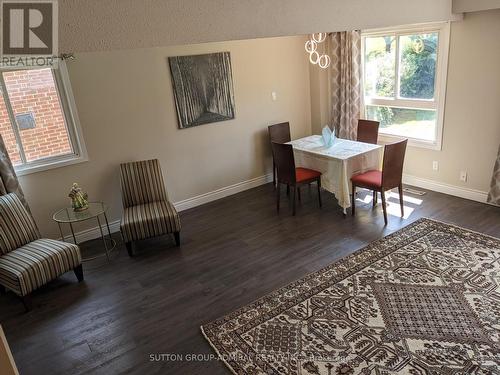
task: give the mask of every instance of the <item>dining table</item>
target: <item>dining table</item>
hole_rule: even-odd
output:
[[[350,140],[336,138],[331,146],[326,146],[321,135],[313,135],[287,142],[293,147],[295,163],[297,167],[309,168],[318,171],[322,173],[321,180],[322,188],[330,192],[334,195],[343,211],[346,216],[347,210],[351,205],[350,195],[351,189],[351,183],[350,179],[354,175],[371,170],[380,170],[383,153],[383,147],[375,144],[366,143]]]

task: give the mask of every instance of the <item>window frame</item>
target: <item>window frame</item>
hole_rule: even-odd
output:
[[[363,117],[366,117],[366,106],[370,105],[413,109],[432,110],[436,110],[436,120],[435,139],[432,141],[416,138],[407,137],[384,133],[381,127],[378,135],[381,143],[391,143],[403,139],[408,138],[408,145],[411,146],[436,150],[442,150],[442,143],[446,94],[449,49],[450,37],[450,22],[440,22],[415,25],[366,30],[362,32],[361,50],[362,56],[362,97],[364,100],[362,107]],[[417,33],[430,33],[433,32],[438,32],[438,49],[436,65],[436,75],[434,85],[434,99],[408,99],[399,97],[400,78],[400,48],[399,37],[406,35],[413,35]],[[396,53],[395,70],[396,74],[395,85],[395,98],[374,98],[365,96],[364,88],[365,76],[365,41],[367,37],[385,36],[389,34],[396,36]]]
[[[14,167],[17,175],[20,176],[51,169],[88,161],[88,155],[79,119],[66,65],[64,61],[59,61],[57,68],[51,69],[55,84],[58,94],[61,107],[68,133],[68,138],[73,152],[68,154],[54,156],[43,158],[30,162],[23,161],[23,163]],[[17,143],[22,143],[20,135],[10,101],[3,76],[3,74],[0,74],[0,87],[4,95],[4,100],[6,108]],[[24,67],[20,69],[2,69],[0,73],[7,71],[26,70],[31,69]]]

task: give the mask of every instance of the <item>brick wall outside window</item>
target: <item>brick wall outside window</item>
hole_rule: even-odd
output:
[[[69,154],[72,150],[63,114],[54,80],[50,69],[40,69],[36,70],[28,70],[4,72],[3,74],[9,98],[15,115],[32,113],[35,123],[35,128],[19,130],[27,161],[32,161],[53,156]],[[0,130],[10,156],[14,164],[19,164],[21,160],[16,145],[16,141],[4,101],[0,102]]]
[[[11,160],[14,165],[19,164],[21,160],[17,147],[15,136],[11,126],[5,104],[2,97],[0,104],[0,133],[6,146],[8,152]]]

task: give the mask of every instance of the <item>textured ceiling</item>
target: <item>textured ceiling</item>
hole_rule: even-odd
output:
[[[75,52],[143,48],[161,46],[279,36],[298,35],[321,31],[335,31],[377,27],[433,21],[446,20],[451,19],[451,0],[250,0],[59,0],[59,43],[61,52]]]

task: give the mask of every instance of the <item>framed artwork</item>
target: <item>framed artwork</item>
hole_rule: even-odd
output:
[[[234,106],[234,96],[230,52],[225,52],[197,55],[169,57],[168,59],[170,68],[179,127],[181,129],[188,128],[204,124],[234,119],[235,115]]]

